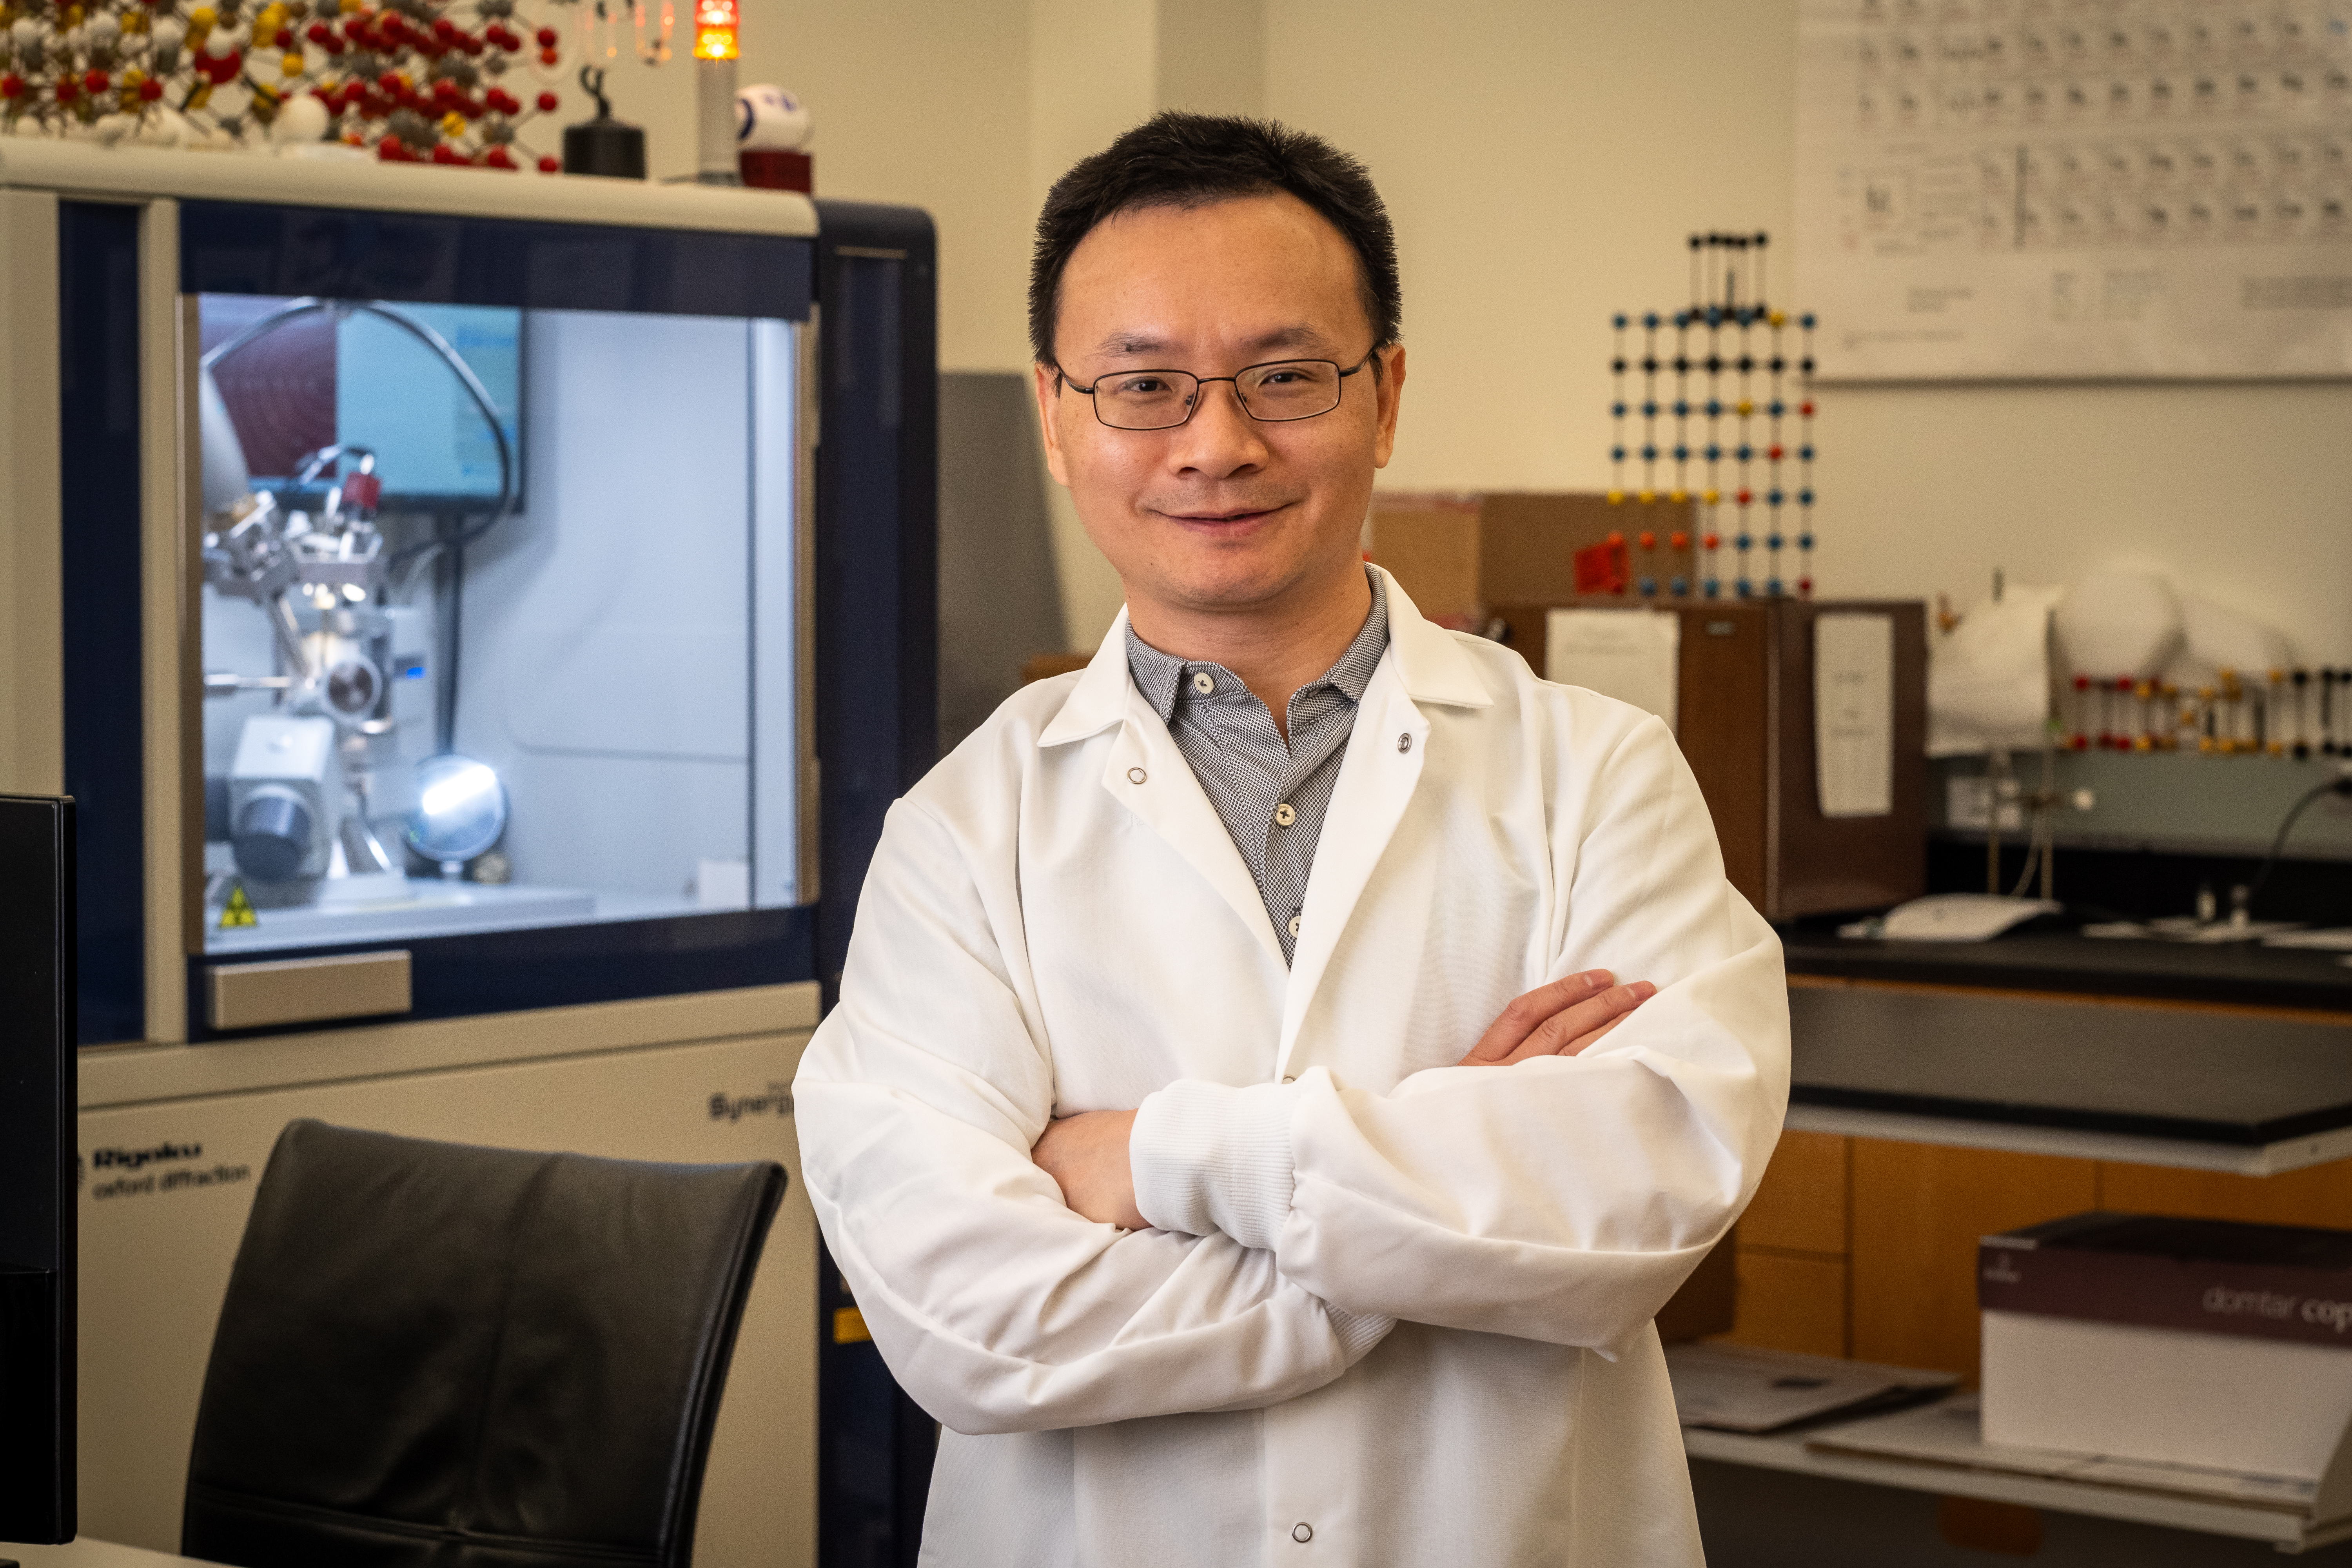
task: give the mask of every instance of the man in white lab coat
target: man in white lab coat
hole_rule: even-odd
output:
[[[795,1086],[806,1184],[827,1241],[892,1372],[944,1427],[925,1527],[925,1563],[1051,1568],[1699,1563],[1688,1479],[1653,1316],[1747,1203],[1776,1140],[1787,1095],[1787,1009],[1779,942],[1725,879],[1706,808],[1665,726],[1623,703],[1538,680],[1512,651],[1430,625],[1356,547],[1375,475],[1391,453],[1405,371],[1391,226],[1362,165],[1314,138],[1262,122],[1163,114],[1064,176],[1043,213],[1030,309],[1049,466],[1125,584],[1127,608],[1086,670],[1024,689],[893,808],[866,882],[841,995],[808,1050]],[[1508,401],[1546,373],[1546,352],[1465,374],[1453,396]]]

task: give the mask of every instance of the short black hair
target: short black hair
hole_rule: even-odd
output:
[[[1167,110],[1128,131],[1105,150],[1076,163],[1051,188],[1038,219],[1029,294],[1029,330],[1035,361],[1058,367],[1054,347],[1062,277],[1072,252],[1098,224],[1120,212],[1152,206],[1196,207],[1231,199],[1287,192],[1335,226],[1357,256],[1360,294],[1377,349],[1396,343],[1401,331],[1401,291],[1392,225],[1365,164],[1320,138],[1269,120]]]

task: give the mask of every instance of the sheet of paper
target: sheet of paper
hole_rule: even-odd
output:
[[[2313,931],[2285,931],[2263,937],[2263,944],[2268,947],[2352,952],[2352,928],[2334,928]]]
[[[2084,937],[2109,939],[2149,939],[2207,945],[2260,942],[2268,946],[2352,947],[2352,941],[2340,943],[2322,941],[2300,942],[2295,939],[2301,929],[2295,922],[2253,921],[2237,926],[2227,921],[2200,921],[2193,917],[2182,916],[2139,921],[2121,921],[2086,924],[2079,930]],[[2319,932],[2304,934],[2323,938],[2334,933]]]
[[[1888,615],[1848,612],[1822,614],[1815,621],[1815,733],[1817,780],[1822,815],[1833,818],[1886,815],[1892,811],[1894,714],[1893,710],[1894,623]]]
[[[1759,1434],[1907,1390],[1948,1388],[1958,1381],[1953,1374],[1722,1344],[1687,1343],[1668,1346],[1665,1352],[1680,1424]]]
[[[1637,706],[1662,718],[1672,730],[1677,725],[1680,617],[1671,613],[1634,607],[1631,609],[1552,609],[1547,617],[1546,679],[1582,687]]]
[[[1821,311],[1820,367],[1824,378],[2341,376],[2352,369],[2352,18],[2340,5],[2225,5],[2210,0],[2102,0],[2097,5],[2012,0],[1801,0],[1798,79],[1796,306]]]

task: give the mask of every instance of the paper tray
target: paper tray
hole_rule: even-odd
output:
[[[1808,1451],[2021,1476],[2252,1507],[2305,1517],[2313,1514],[2318,1488],[2311,1480],[2028,1448],[1992,1447],[1981,1441],[1979,1400],[1968,1394],[1921,1408],[1842,1425],[1811,1436],[1805,1444]]]

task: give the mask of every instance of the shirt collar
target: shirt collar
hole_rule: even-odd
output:
[[[1486,668],[1466,651],[1467,635],[1448,632],[1423,619],[1403,587],[1376,566],[1371,569],[1385,589],[1391,652],[1399,683],[1411,701],[1474,709],[1490,708],[1496,700]],[[1135,684],[1126,653],[1127,610],[1122,606],[1088,665],[1067,688],[1067,696],[1036,739],[1039,747],[1054,747],[1082,741],[1151,710]]]
[[[1370,610],[1355,637],[1332,667],[1301,690],[1328,684],[1352,701],[1360,703],[1390,642],[1390,626],[1385,574],[1366,568],[1371,593]],[[1196,667],[1231,677],[1223,666],[1206,661],[1186,661],[1150,646],[1135,632],[1130,621],[1124,629],[1129,669],[1140,694],[1164,721],[1172,724],[1187,669]]]
[[[1139,691],[1164,721],[1172,722],[1185,662],[1148,644],[1136,633],[1129,621],[1125,629],[1126,654],[1129,671]]]

